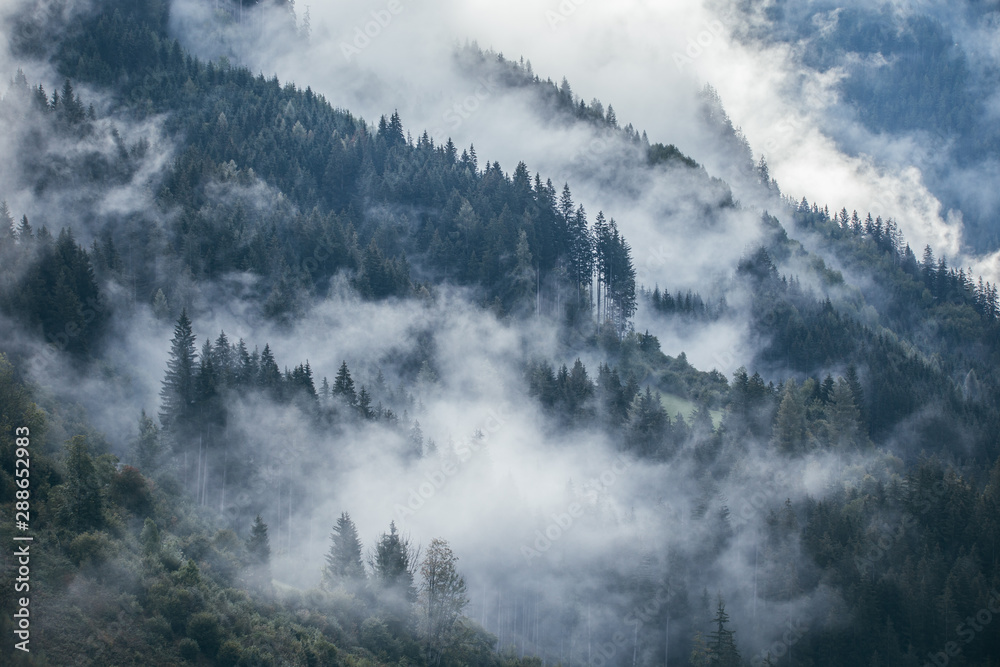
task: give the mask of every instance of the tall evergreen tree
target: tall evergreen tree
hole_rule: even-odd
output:
[[[362,559],[362,546],[355,526],[348,513],[344,512],[338,519],[332,530],[330,537],[331,542],[330,549],[326,556],[326,566],[323,572],[323,582],[325,587],[330,588],[340,585],[351,591],[357,591],[359,585],[365,581],[366,575]]]
[[[258,588],[270,588],[271,578],[270,562],[271,550],[268,533],[268,527],[259,514],[255,518],[250,535],[246,543],[246,547],[249,560],[248,566],[248,580],[251,585]]]
[[[155,473],[160,466],[162,453],[162,446],[160,440],[159,429],[152,418],[148,417],[143,409],[139,419],[139,429],[138,436],[132,445],[132,459],[137,468],[148,476]]]
[[[357,402],[357,397],[353,380],[345,360],[342,364],[337,373],[333,387],[333,395],[341,400],[349,406],[356,406]]]
[[[724,602],[720,594],[718,599],[716,612],[713,622],[715,629],[710,633],[707,645],[712,657],[710,664],[719,667],[741,667],[742,662],[735,641],[735,632],[728,628],[729,617],[725,610]]]
[[[184,309],[175,326],[165,377],[162,383],[160,420],[164,430],[178,435],[189,423],[197,396],[196,369],[197,355],[191,321]]]
[[[375,582],[382,591],[398,594],[400,600],[412,602],[416,594],[413,583],[413,577],[416,566],[417,551],[412,547],[408,538],[399,533],[393,520],[389,532],[381,535],[369,557],[369,562]]]
[[[103,523],[103,510],[104,502],[96,469],[85,436],[77,434],[66,443],[67,458],[66,463],[67,476],[64,485],[64,503],[63,508],[64,520],[74,531],[81,532],[100,527]]]
[[[785,384],[782,400],[780,404],[774,425],[773,436],[773,443],[782,453],[791,453],[800,452],[804,445],[806,432],[806,418],[805,407],[797,385],[794,379],[789,379]]]

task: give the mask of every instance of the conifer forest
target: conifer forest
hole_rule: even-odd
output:
[[[7,666],[447,667],[1000,667],[1000,6],[985,0],[550,0],[317,3],[289,0],[0,0],[0,664]]]

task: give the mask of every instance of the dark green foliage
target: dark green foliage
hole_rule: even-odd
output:
[[[349,515],[345,511],[337,520],[330,537],[331,543],[329,552],[326,556],[326,567],[323,573],[323,584],[328,587],[343,586],[348,590],[358,590],[358,586],[364,582],[366,578],[362,557],[362,546],[355,526]]]
[[[199,654],[200,648],[197,642],[190,638],[183,638],[178,643],[178,651],[181,657],[190,662],[195,662]]]
[[[153,511],[153,497],[146,478],[136,468],[129,466],[124,466],[113,476],[108,489],[108,496],[114,503],[131,512],[140,518],[145,517]]]
[[[377,608],[392,633],[398,634],[412,625],[412,604],[416,601],[417,592],[414,582],[414,573],[417,567],[418,552],[411,544],[408,537],[400,534],[395,526],[395,522],[391,522],[389,532],[380,535],[369,556],[369,563],[372,573],[372,580],[378,600]]]
[[[66,480],[61,489],[61,518],[66,525],[78,532],[100,527],[104,522],[103,509],[104,503],[97,473],[85,435],[77,435],[66,443]]]
[[[131,459],[138,468],[148,474],[154,474],[158,469],[162,461],[163,447],[161,442],[159,429],[153,420],[142,410],[139,420],[139,433],[132,447],[132,455]]]
[[[202,653],[210,658],[214,658],[219,650],[222,636],[222,631],[217,617],[213,613],[201,612],[191,616],[187,626],[187,636],[196,642]]]
[[[95,278],[89,255],[76,241],[69,229],[63,229],[55,241],[43,226],[34,238],[25,216],[18,235],[17,248],[8,247],[1,272],[5,277],[0,283],[5,288],[0,294],[0,310],[19,318],[23,324],[38,331],[46,341],[58,349],[82,358],[93,351],[108,319],[108,312]],[[15,283],[14,276],[20,276]]]
[[[710,535],[693,565],[711,565],[720,548],[753,543],[754,594],[768,614],[818,590],[832,591],[841,608],[830,623],[819,621],[795,647],[796,664],[912,664],[949,642],[957,611],[983,608],[982,592],[997,581],[996,552],[1000,498],[997,291],[927,250],[919,259],[903,241],[896,222],[799,204],[791,216],[816,236],[816,251],[871,283],[858,293],[816,256],[800,249],[769,215],[761,219],[770,240],[739,263],[734,289],[747,291],[760,354],[732,376],[694,370],[683,353],[668,358],[654,335],[629,330],[638,294],[629,244],[602,212],[590,223],[566,184],[561,191],[519,162],[512,175],[468,149],[409,137],[397,111],[371,127],[313,93],[230,65],[194,60],[163,32],[166,2],[101,2],[69,34],[51,40],[64,75],[106,93],[113,112],[141,119],[160,113],[180,148],[149,211],[103,225],[86,251],[65,230],[56,238],[0,205],[1,305],[11,317],[86,363],[102,360],[101,335],[110,313],[97,287],[107,282],[164,319],[180,311],[163,388],[162,433],[143,412],[127,463],[121,467],[96,437],[51,405],[43,412],[6,358],[0,356],[0,432],[28,423],[38,443],[32,491],[46,556],[38,561],[40,625],[52,623],[44,645],[49,663],[176,665],[184,660],[225,665],[302,664],[530,664],[462,615],[467,595],[453,555],[437,541],[430,546],[420,599],[413,579],[418,554],[393,523],[370,551],[371,581],[367,588],[357,530],[345,512],[333,529],[324,590],[285,595],[271,586],[269,530],[259,514],[246,541],[215,520],[218,507],[242,533],[266,498],[229,517],[235,488],[254,488],[257,471],[230,427],[229,399],[272,402],[336,433],[379,419],[417,452],[433,451],[412,411],[399,422],[393,415],[421,397],[399,397],[360,363],[317,387],[309,361],[278,361],[268,344],[259,352],[220,333],[198,347],[187,311],[193,288],[226,275],[250,274],[254,292],[247,299],[270,318],[288,321],[327,289],[349,281],[366,299],[432,298],[437,283],[463,284],[511,322],[532,311],[571,323],[558,358],[525,368],[527,385],[559,431],[595,430],[633,457],[689,466],[706,495],[681,522]],[[737,507],[711,495],[736,480],[751,447],[768,445],[776,469],[803,455],[865,451],[865,460],[885,460],[858,484],[834,483],[822,501],[772,502],[762,510],[764,536],[739,527]],[[75,178],[101,184],[129,183],[147,149],[96,123],[68,79],[52,97],[20,75],[2,105],[3,118],[30,118],[59,141],[90,137],[113,148],[86,168],[70,163]],[[661,664],[664,621],[700,638],[671,649],[670,664],[683,652],[709,664],[739,664],[733,629],[754,633],[750,619],[695,608],[683,559],[665,557],[676,594],[641,631],[637,663]],[[494,58],[506,84],[533,90],[567,121],[631,140],[643,168],[697,170],[694,161],[620,123],[611,108],[577,99],[569,85],[538,81],[527,65]],[[736,169],[777,195],[765,160],[757,161],[711,89],[705,90],[703,113],[732,148]],[[964,67],[942,45],[924,65],[932,85],[904,86],[904,97],[922,103],[943,89],[960,97]],[[696,322],[729,312],[697,295],[655,290],[648,297],[654,309]],[[627,583],[615,573],[595,593],[629,606],[650,591],[648,572]],[[424,352],[401,364],[421,388],[434,385],[435,357]],[[995,665],[997,642],[985,632],[962,656],[969,665]],[[57,171],[28,159],[27,177],[43,192],[60,187]],[[914,523],[878,551],[880,526],[911,516]],[[10,448],[0,448],[3,501],[14,491]],[[966,112],[946,107],[908,110],[941,123]],[[44,437],[49,419],[68,446],[62,454]],[[259,187],[281,195],[261,207],[247,193]],[[3,596],[3,633],[10,637],[11,602]],[[719,185],[718,207],[733,206],[727,187]],[[485,66],[485,53],[469,49],[464,56]],[[910,71],[915,63],[893,62],[883,69]],[[955,88],[934,79],[941,72],[955,76]],[[940,453],[942,460],[918,456],[919,449]],[[810,276],[782,276],[789,266]]]
[[[271,568],[270,564],[271,554],[270,541],[268,535],[268,527],[258,514],[255,518],[246,546],[249,561],[248,568],[248,581],[250,585],[259,588],[268,588],[271,583]]]
[[[729,628],[729,617],[725,610],[725,605],[720,595],[717,608],[713,623],[715,627],[708,639],[707,646],[710,653],[710,664],[722,667],[740,667],[741,663],[740,655],[735,643],[735,632]]]
[[[640,294],[648,299],[650,305],[657,311],[669,315],[680,315],[702,319],[716,319],[725,312],[725,302],[712,306],[708,305],[700,295],[689,290],[685,293],[678,291],[675,295],[665,290],[662,293],[657,285],[652,292],[640,288]]]
[[[349,406],[355,406],[357,402],[357,397],[354,386],[354,383],[349,370],[344,360],[338,371],[333,387],[333,395]]]
[[[195,337],[192,331],[192,324],[185,310],[181,314],[175,327],[167,368],[161,391],[161,405],[160,420],[166,430],[175,431],[180,435],[186,435],[186,431],[194,415],[194,404],[203,395],[199,390],[199,384],[196,372],[197,353],[195,346]]]

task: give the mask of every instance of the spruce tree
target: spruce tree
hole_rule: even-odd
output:
[[[334,396],[338,397],[348,405],[353,407],[358,403],[353,380],[345,360],[343,362],[337,373],[333,387],[333,392]]]
[[[158,469],[162,452],[158,428],[154,421],[142,409],[139,421],[139,431],[137,439],[133,442],[132,453],[132,459],[137,468],[145,474],[150,475]]]
[[[348,513],[344,512],[338,519],[332,530],[330,537],[331,543],[330,549],[326,557],[326,566],[323,572],[323,584],[328,589],[338,585],[342,585],[349,590],[354,589],[367,578],[362,559],[362,546],[355,526]]]
[[[197,393],[195,364],[197,360],[197,355],[191,321],[184,309],[181,314],[175,327],[167,369],[160,394],[162,402],[159,417],[164,430],[177,434],[188,425]]]
[[[271,581],[270,568],[271,551],[268,534],[268,527],[259,514],[255,518],[251,529],[251,533],[246,543],[246,547],[249,560],[248,579],[251,585],[260,588],[265,588],[269,586]]]
[[[711,657],[711,664],[720,667],[741,667],[740,655],[735,643],[735,632],[728,628],[729,617],[725,610],[724,602],[720,594],[717,604],[717,610],[713,621],[715,628],[710,634],[707,644]]]
[[[781,452],[790,453],[800,451],[805,441],[806,427],[806,418],[805,409],[795,379],[789,379],[785,384],[784,393],[773,428],[773,443]]]
[[[280,396],[283,381],[280,370],[268,343],[265,347],[260,357],[260,364],[258,374],[258,385],[264,389],[271,391],[274,396]]]
[[[77,532],[83,532],[92,528],[100,527],[103,523],[103,500],[96,468],[90,454],[85,435],[76,435],[66,444],[67,454],[66,466],[67,474],[64,484],[65,491],[64,518],[67,524]]]

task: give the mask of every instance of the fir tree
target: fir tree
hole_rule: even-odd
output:
[[[104,502],[96,469],[85,436],[77,435],[67,442],[66,447],[67,454],[66,465],[67,475],[64,484],[64,498],[63,513],[66,523],[78,533],[94,528],[99,528],[103,523],[103,510]]]
[[[260,588],[266,588],[270,586],[271,579],[270,568],[271,547],[269,541],[267,525],[258,513],[255,518],[246,546],[249,562],[248,578],[251,585]]]
[[[344,512],[338,519],[332,530],[330,537],[331,543],[330,549],[326,557],[326,566],[323,572],[323,582],[325,587],[330,588],[340,585],[344,586],[349,590],[353,590],[367,578],[362,560],[362,546],[355,526],[348,513]]]
[[[187,314],[183,309],[175,327],[165,378],[162,383],[160,420],[165,430],[179,435],[188,424],[192,416],[192,411],[197,395],[197,389],[195,365],[197,361],[197,355],[191,321]]]
[[[333,395],[349,406],[353,407],[357,405],[357,397],[353,380],[345,360],[342,364],[337,373],[333,387]]]
[[[711,655],[710,665],[721,667],[741,667],[741,659],[735,641],[735,632],[728,628],[729,617],[725,610],[725,606],[720,594],[717,604],[717,610],[713,622],[715,629],[710,633],[707,645]]]

